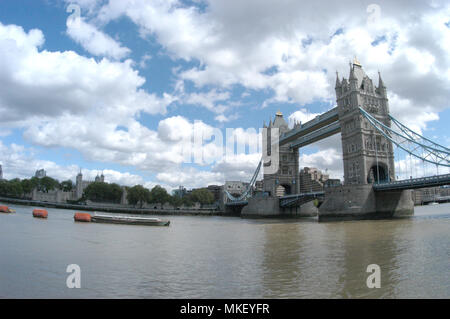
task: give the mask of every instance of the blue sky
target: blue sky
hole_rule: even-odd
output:
[[[372,1],[357,1],[344,7],[332,2],[320,1],[310,4],[293,1],[222,1],[210,0],[188,1],[103,1],[99,0],[45,1],[0,1],[0,84],[4,89],[0,91],[0,161],[6,178],[29,178],[38,168],[45,168],[49,175],[61,179],[74,178],[81,167],[88,180],[103,170],[108,181],[128,185],[139,183],[150,187],[157,184],[170,188],[179,186],[196,187],[222,183],[226,180],[249,180],[261,153],[248,151],[228,161],[219,159],[211,164],[186,163],[179,155],[195,126],[207,135],[218,128],[224,136],[227,128],[254,141],[259,137],[255,132],[280,109],[287,121],[298,120],[305,121],[335,105],[334,84],[335,72],[348,78],[348,62],[356,55],[376,84],[379,69],[388,88],[391,112],[402,121],[427,136],[450,145],[447,123],[450,119],[448,108],[450,80],[450,8],[445,1],[410,1],[408,12],[392,1],[379,1],[377,15],[367,8]],[[339,135],[301,151],[300,165],[326,169],[333,177],[342,178],[342,164]],[[217,146],[209,142],[202,150],[207,153],[219,151]],[[80,9],[80,17],[73,11],[67,12],[70,4]]]

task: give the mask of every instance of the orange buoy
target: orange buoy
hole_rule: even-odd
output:
[[[91,222],[91,215],[88,213],[80,213],[78,212],[74,214],[74,220],[80,222]]]
[[[47,218],[48,216],[48,212],[46,210],[42,209],[34,209],[33,212],[33,217],[40,218]]]
[[[0,206],[0,213],[11,213],[11,211],[8,206]]]

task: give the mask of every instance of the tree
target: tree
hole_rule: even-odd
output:
[[[22,185],[20,179],[12,179],[14,180],[6,181],[0,181],[0,194],[5,196],[18,197],[22,197],[23,195],[23,190]]]
[[[200,188],[202,189],[197,189],[193,190],[191,194],[191,198],[194,202],[198,202],[203,205],[207,204],[211,204],[214,203],[214,195],[208,190],[204,188]]]
[[[181,197],[177,194],[173,194],[170,198],[169,202],[171,202],[169,203],[175,207],[178,207],[182,205],[183,202]]]
[[[127,199],[130,204],[135,205],[139,203],[139,204],[142,209],[144,202],[149,202],[151,197],[150,191],[146,188],[141,185],[137,185],[135,186],[130,188],[127,192]]]
[[[33,177],[31,180],[31,184],[33,185],[33,188],[37,188],[40,191],[48,193],[50,191],[55,189],[59,187],[59,182],[51,177],[46,176],[42,178]]]
[[[168,194],[167,190],[158,185],[156,185],[150,192],[150,196],[149,203],[159,203],[163,204],[167,202],[170,202],[171,198],[172,197]]]
[[[28,194],[32,192],[33,190],[33,185],[30,179],[25,179],[21,181],[21,183],[22,189],[24,194]]]
[[[65,192],[69,192],[73,190],[74,185],[72,181],[72,180],[68,179],[70,180],[68,180],[61,182],[60,187],[61,190]]]
[[[191,207],[195,204],[194,203],[192,200],[190,195],[187,195],[182,198],[182,204],[187,207]]]
[[[123,192],[119,185],[115,184],[109,184],[102,182],[94,182],[89,184],[84,191],[83,197],[86,199],[97,202],[109,202],[120,203]]]

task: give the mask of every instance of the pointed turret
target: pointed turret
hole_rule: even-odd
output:
[[[336,70],[336,81],[335,88],[340,88],[341,86],[341,84],[338,73]]]
[[[378,70],[379,79],[378,88],[385,88],[385,86],[383,80],[382,80],[380,72]]]
[[[357,90],[358,86],[358,80],[355,74],[354,68],[350,62],[350,74],[349,76],[350,90]]]
[[[387,98],[387,93],[386,86],[384,84],[383,80],[382,80],[380,72],[378,72],[379,76],[379,81],[377,89],[380,95],[386,98]]]
[[[335,87],[336,97],[339,98],[339,97],[342,93],[342,86],[341,82],[339,78],[338,72],[336,70],[336,82]]]
[[[265,120],[263,120],[263,128],[267,128],[267,126]]]

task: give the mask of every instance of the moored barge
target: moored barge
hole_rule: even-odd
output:
[[[125,224],[135,225],[158,226],[170,226],[170,221],[157,218],[144,217],[136,216],[114,215],[99,214],[95,213],[91,218],[92,222],[104,223]]]

